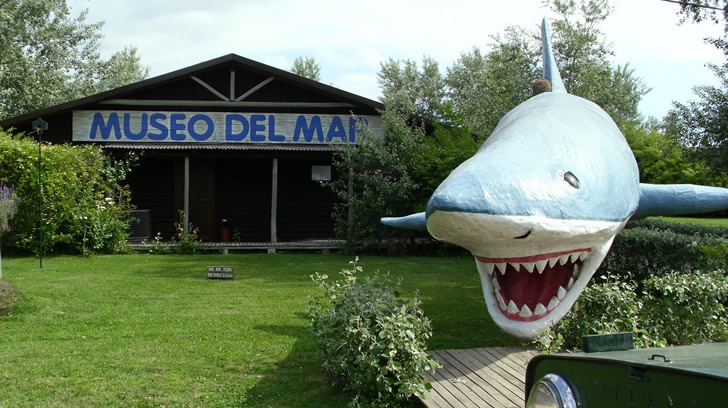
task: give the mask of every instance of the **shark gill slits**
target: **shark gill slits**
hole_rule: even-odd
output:
[[[580,188],[580,183],[578,179],[572,172],[568,171],[567,172],[563,174],[565,175],[563,177],[566,182],[570,184],[573,188],[578,189]]]
[[[514,237],[514,239],[524,239],[528,237],[531,233],[533,231],[529,230],[524,234],[520,236]]]

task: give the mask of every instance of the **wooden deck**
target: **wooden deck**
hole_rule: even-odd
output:
[[[422,402],[426,407],[445,408],[467,407],[478,408],[484,407],[499,408],[521,407],[525,406],[524,390],[525,386],[524,382],[526,367],[529,360],[537,354],[536,350],[512,347],[489,348],[433,351],[429,353],[443,366],[433,373],[429,372],[426,374],[433,387]]]

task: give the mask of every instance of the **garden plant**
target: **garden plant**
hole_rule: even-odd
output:
[[[666,222],[658,219],[633,222],[615,239],[611,250],[600,270],[580,298],[578,304],[562,321],[535,340],[535,344],[546,351],[581,349],[583,335],[623,332],[632,332],[637,347],[691,344],[709,341],[728,341],[728,260],[726,256],[728,245],[728,228]]]
[[[388,277],[378,274],[357,280],[357,274],[363,272],[363,268],[357,264],[358,258],[341,271],[341,280],[330,281],[327,275],[317,273],[312,277],[318,287],[324,289],[323,295],[312,298],[309,305],[312,331],[318,342],[323,361],[323,368],[335,381],[354,394],[352,405],[361,406],[397,407],[414,397],[425,397],[425,392],[431,387],[423,375],[425,371],[435,369],[440,366],[427,352],[426,342],[432,335],[431,325],[420,306],[420,301],[416,296],[407,302],[398,298],[401,281],[393,288],[388,285]]]

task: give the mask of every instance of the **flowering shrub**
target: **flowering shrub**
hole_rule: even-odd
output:
[[[382,407],[399,406],[413,395],[422,396],[430,386],[422,374],[426,370],[433,370],[440,365],[426,351],[426,341],[431,335],[431,325],[419,306],[419,301],[416,297],[408,302],[398,299],[398,293],[387,285],[386,279],[377,274],[373,277],[357,281],[355,274],[363,270],[354,260],[350,269],[341,270],[342,280],[330,282],[328,276],[317,273],[312,277],[318,287],[324,289],[324,295],[312,298],[309,304],[310,326],[317,339],[323,359],[323,367],[344,389],[354,392],[352,405],[357,406],[362,404]]]
[[[42,224],[44,252],[62,248],[80,252],[85,243],[86,247],[96,252],[122,252],[127,249],[126,240],[128,233],[130,203],[129,190],[119,184],[136,159],[113,160],[105,155],[97,145],[76,146],[43,144],[42,149]],[[6,244],[25,250],[36,251],[39,246],[38,227],[39,223],[38,204],[38,143],[21,135],[12,136],[0,130],[0,180],[15,186],[16,193],[25,198],[17,207],[17,215],[12,222],[12,232],[6,236]],[[85,230],[87,241],[83,241]]]
[[[8,187],[4,183],[0,182],[0,239],[10,228],[10,222],[16,213],[19,200],[12,187]]]
[[[9,223],[16,213],[19,199],[15,194],[13,188],[7,186],[0,181],[0,241],[5,232],[6,232],[10,229]],[[2,279],[2,269],[0,263],[0,279]]]

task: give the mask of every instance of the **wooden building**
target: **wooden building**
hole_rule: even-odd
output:
[[[122,156],[131,151],[141,153],[140,163],[128,176],[133,202],[142,221],[135,235],[139,238],[148,238],[160,231],[166,240],[171,237],[181,212],[187,215],[186,221],[198,229],[202,241],[227,241],[234,236],[248,242],[273,242],[332,238],[334,234],[331,213],[337,197],[320,182],[338,176],[332,167],[332,153],[338,144],[358,144],[363,125],[374,133],[382,133],[381,103],[235,55],[231,54],[219,58],[113,90],[1,121],[0,126],[30,133],[34,119],[43,118],[49,125],[42,135],[43,140],[53,143],[98,144],[114,155]]]

